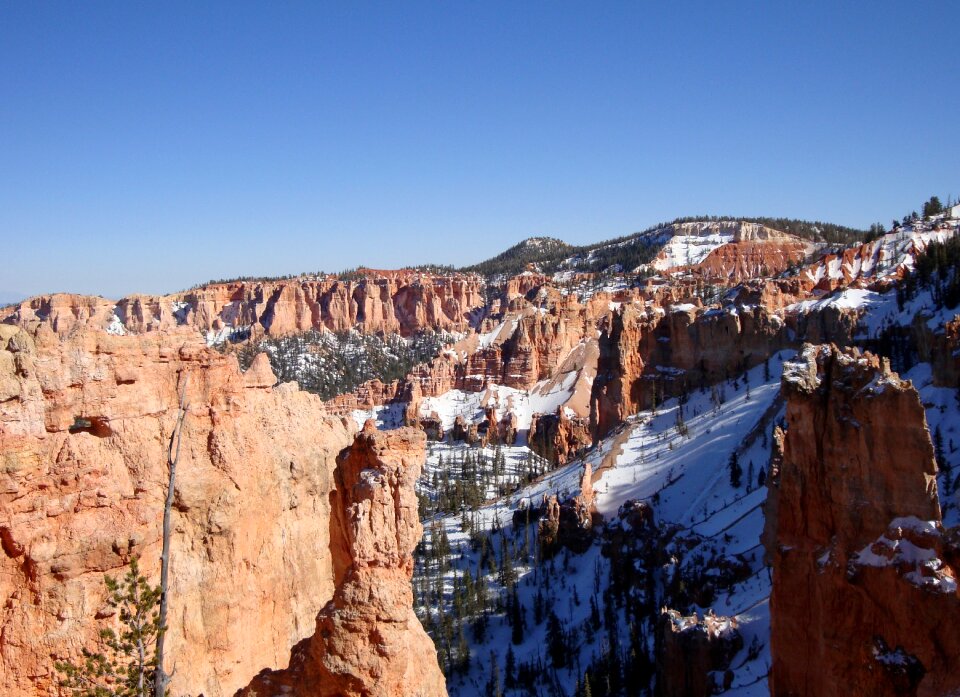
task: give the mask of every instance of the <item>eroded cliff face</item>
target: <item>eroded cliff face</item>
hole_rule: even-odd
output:
[[[944,695],[960,688],[960,636],[955,630],[960,611],[954,568],[954,532],[943,532],[936,487],[934,453],[917,391],[875,356],[828,346],[807,346],[798,359],[786,365],[782,386],[787,399],[787,430],[778,472],[773,473],[765,537],[773,565],[771,649],[773,660],[770,682],[773,695]]]
[[[814,248],[810,242],[799,237],[755,223],[740,221],[699,221],[670,225],[666,229],[669,233],[666,243],[653,262],[655,268],[665,272],[688,271],[700,278],[723,284],[737,283],[743,280],[778,274],[793,264],[802,261]]]
[[[412,586],[413,552],[422,535],[414,486],[425,456],[426,436],[412,427],[381,433],[369,420],[351,447],[338,458],[336,489],[331,496],[331,542],[337,587],[332,600],[317,614],[315,634],[295,648],[287,670],[263,673],[240,693],[244,695],[289,694],[297,696],[399,696],[440,697],[446,695],[445,681],[438,664],[435,647],[413,611]]]
[[[120,575],[131,557],[138,556],[145,573],[157,579],[168,442],[177,412],[178,392],[189,373],[188,400],[173,516],[169,651],[173,694],[230,695],[265,666],[284,666],[292,644],[312,633],[316,613],[334,594],[334,558],[330,551],[330,502],[336,455],[351,442],[351,433],[339,418],[328,417],[321,400],[290,385],[278,386],[264,355],[242,374],[235,359],[206,348],[197,333],[186,329],[126,337],[76,328],[70,338],[61,341],[47,324],[33,332],[0,324],[0,628],[0,693],[14,697],[53,693],[55,660],[77,659],[83,647],[95,648],[97,631],[108,622],[103,574]]]
[[[342,281],[335,278],[313,279],[302,278],[270,282],[239,282],[207,285],[196,289],[164,296],[132,296],[115,302],[103,298],[61,294],[32,298],[6,310],[0,321],[31,328],[45,323],[61,336],[79,327],[106,329],[116,332],[142,333],[187,326],[204,333],[228,333],[234,330],[276,336],[312,330],[345,330],[354,328],[367,333],[401,333],[405,335],[422,330],[466,331],[469,327],[471,313],[483,308],[485,282],[480,276],[466,275],[436,276],[411,272],[372,272],[359,280]]]
[[[701,309],[692,304],[674,304],[664,308],[649,303],[645,306],[638,303],[623,306],[611,314],[599,341],[599,359],[591,399],[591,418],[596,436],[603,436],[626,417],[682,391],[714,383],[761,363],[774,352],[788,344],[789,340],[780,317],[761,306]]]

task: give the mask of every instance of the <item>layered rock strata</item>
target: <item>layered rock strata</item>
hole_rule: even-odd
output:
[[[697,615],[685,616],[674,610],[663,609],[657,627],[657,681],[655,694],[659,697],[706,697],[726,691],[732,683],[733,673],[728,670],[734,657],[743,648],[743,639],[736,619],[714,615],[712,611],[702,618]]]

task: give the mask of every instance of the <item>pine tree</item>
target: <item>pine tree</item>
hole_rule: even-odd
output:
[[[567,638],[559,619],[555,612],[551,610],[547,619],[547,650],[554,668],[564,668],[567,664],[569,650],[567,643]]]
[[[507,688],[513,688],[516,684],[516,660],[512,645],[509,645],[506,656],[505,671],[505,684]]]
[[[940,425],[938,425],[935,430],[933,439],[935,451],[935,456],[938,466],[943,470],[949,470],[949,465],[946,460],[944,446],[943,436]]]
[[[524,612],[523,607],[519,599],[516,585],[514,584],[510,598],[510,608],[511,640],[513,644],[518,645],[523,643],[524,635]]]
[[[462,674],[469,673],[471,656],[470,648],[463,631],[462,623],[461,622],[458,631],[457,666],[458,671]]]
[[[155,651],[157,639],[164,631],[159,621],[160,588],[150,586],[140,572],[137,559],[133,557],[126,575],[120,580],[105,576],[104,581],[109,593],[107,603],[118,610],[119,630],[108,628],[101,630],[100,638],[106,652],[95,653],[83,649],[84,661],[78,665],[69,661],[57,662],[54,667],[61,673],[60,685],[78,697],[151,697],[155,695],[154,676],[157,664]]]
[[[741,488],[742,468],[739,463],[739,459],[737,454],[735,451],[731,453],[728,465],[730,480],[730,485],[734,488]]]
[[[761,465],[758,475],[757,480],[758,487],[764,487],[766,480],[766,472],[763,466]]]
[[[598,606],[596,601],[596,597],[595,595],[590,598],[590,614],[589,623],[593,631],[595,632],[599,630],[601,626],[601,620]]]
[[[545,601],[539,585],[534,600],[534,616],[535,622],[538,626],[543,622],[545,610]]]
[[[938,215],[943,212],[943,207],[938,196],[932,196],[929,200],[923,204],[923,217],[926,218]]]
[[[491,651],[490,656],[490,660],[491,672],[489,680],[487,684],[487,691],[490,697],[503,697],[503,689],[501,681],[499,666],[496,654]]]

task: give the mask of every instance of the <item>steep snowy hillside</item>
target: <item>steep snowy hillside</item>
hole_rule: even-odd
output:
[[[425,519],[426,535],[414,583],[422,618],[436,640],[447,669],[451,694],[474,694],[500,686],[508,695],[526,690],[578,694],[584,680],[591,679],[591,694],[607,694],[606,684],[624,686],[628,694],[644,694],[658,659],[655,639],[661,606],[702,617],[711,611],[731,618],[730,634],[739,636],[730,665],[736,694],[766,694],[769,577],[763,567],[760,535],[763,525],[764,479],[770,455],[770,431],[783,410],[778,398],[780,368],[787,351],[735,379],[631,417],[623,427],[580,459],[513,490],[546,465],[525,456],[523,446],[482,448],[453,443],[431,445],[423,491],[425,508],[442,511]],[[596,536],[580,555],[562,546],[559,552],[547,552],[538,526],[544,496],[555,495],[560,501],[581,493],[581,479],[588,465],[600,522]],[[450,500],[448,479],[462,474],[485,483],[478,495],[489,501],[472,511],[466,500]],[[641,500],[650,504],[654,527],[631,531],[631,513]],[[464,416],[479,419],[476,409],[464,402]]]
[[[903,376],[913,381],[920,394],[926,413],[927,424],[933,440],[935,455],[940,472],[938,476],[938,490],[944,526],[949,527],[960,525],[960,436],[960,394],[956,388],[939,387],[934,384],[930,363],[920,363]]]
[[[919,222],[899,228],[871,242],[829,254],[801,271],[800,278],[807,282],[821,285],[825,283],[848,284],[855,282],[870,283],[895,280],[914,269],[916,258],[933,242],[944,243],[957,234],[960,220],[940,218],[926,223]]]

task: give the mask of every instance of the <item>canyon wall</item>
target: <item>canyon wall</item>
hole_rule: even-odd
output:
[[[471,314],[484,308],[485,280],[478,276],[468,275],[437,276],[412,272],[391,272],[344,281],[335,278],[219,283],[165,296],[132,296],[115,302],[103,298],[64,294],[34,297],[3,310],[0,321],[29,328],[45,322],[58,334],[65,334],[77,327],[108,329],[117,333],[143,333],[185,325],[204,333],[227,334],[233,330],[249,330],[254,335],[266,334],[272,336],[322,329],[337,331],[355,328],[366,333],[400,333],[405,335],[422,330],[466,331],[470,325]]]
[[[955,570],[958,559],[955,531],[943,531],[938,500],[934,455],[919,395],[911,384],[890,371],[886,361],[854,350],[843,351],[834,346],[807,346],[796,360],[786,364],[781,388],[787,399],[787,429],[781,457],[771,479],[765,538],[773,568],[771,604],[772,694],[777,696],[886,695],[946,695],[960,689],[960,635],[955,631],[960,612]]]
[[[235,359],[207,348],[195,331],[184,329],[125,337],[75,328],[69,339],[62,339],[45,323],[32,332],[0,324],[0,693],[12,697],[54,693],[53,661],[78,658],[83,647],[95,648],[99,629],[112,623],[103,580],[104,574],[120,575],[131,557],[139,556],[144,572],[155,581],[158,575],[161,520],[167,480],[167,447],[177,413],[179,391],[189,374],[188,401],[174,502],[168,652],[173,694],[204,694],[210,697],[231,694],[264,667],[285,666],[291,646],[312,633],[317,611],[333,596],[335,559],[331,553],[330,500],[337,454],[352,441],[342,420],[328,416],[321,401],[290,384],[278,386],[264,355],[242,374]]]
[[[610,315],[599,339],[599,358],[591,399],[591,418],[596,436],[604,436],[627,416],[683,391],[718,382],[763,362],[773,352],[791,343],[780,317],[761,306],[700,309],[691,304],[676,304],[664,309],[654,305],[626,304]]]

